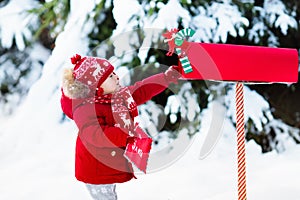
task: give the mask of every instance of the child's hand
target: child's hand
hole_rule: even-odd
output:
[[[136,138],[137,137],[128,137],[127,140],[127,144],[133,144],[135,142]]]
[[[168,82],[177,84],[178,83],[178,79],[181,77],[180,68],[178,66],[174,65],[170,66],[165,72],[165,74],[164,72],[166,78]]]

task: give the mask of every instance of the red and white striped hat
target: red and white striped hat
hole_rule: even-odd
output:
[[[107,60],[102,58],[94,57],[81,57],[81,56],[77,54],[71,58],[71,62],[75,65],[74,68],[73,75],[75,79],[82,83],[86,85],[90,88],[94,89],[100,86],[114,70],[114,66]]]

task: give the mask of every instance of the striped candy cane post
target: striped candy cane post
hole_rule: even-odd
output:
[[[238,82],[236,85],[236,119],[237,139],[237,149],[238,169],[238,200],[245,200],[247,199],[246,194],[246,160],[245,139],[245,134],[244,113],[244,100],[243,87],[243,83]]]
[[[194,30],[189,28],[185,28],[176,33],[175,41],[174,41],[177,46],[181,46],[183,43],[186,37],[191,37],[193,36],[195,32]],[[190,62],[187,56],[185,56],[179,59],[182,65],[184,73],[187,73],[185,74],[192,72],[193,70],[191,66]],[[176,51],[179,56],[182,53],[181,48],[176,48]]]
[[[195,33],[195,31],[194,30],[189,28],[184,28],[186,29],[183,29],[177,32],[176,35],[175,39],[175,43],[177,46],[181,46],[183,42],[186,37],[192,37]]]
[[[183,68],[184,73],[186,73],[186,74],[193,71],[192,67],[189,60],[187,56],[183,56],[185,57],[179,58],[179,59]],[[176,48],[176,51],[179,56],[182,52],[180,48]]]

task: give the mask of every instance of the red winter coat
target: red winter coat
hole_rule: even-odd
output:
[[[75,175],[78,180],[86,183],[95,184],[104,184],[119,183],[128,181],[134,177],[132,166],[123,155],[127,140],[128,133],[124,133],[121,129],[114,127],[115,122],[112,113],[110,104],[97,104],[83,103],[85,99],[71,99],[65,96],[63,92],[62,93],[61,104],[63,112],[69,117],[74,120],[79,130],[76,145],[75,170]],[[131,86],[128,86],[137,105],[141,105],[164,90],[169,84],[163,73],[161,73],[142,80]]]

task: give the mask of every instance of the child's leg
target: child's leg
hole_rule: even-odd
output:
[[[116,188],[116,184],[101,184],[97,185],[91,184],[86,184],[86,186],[94,200],[117,200]]]

